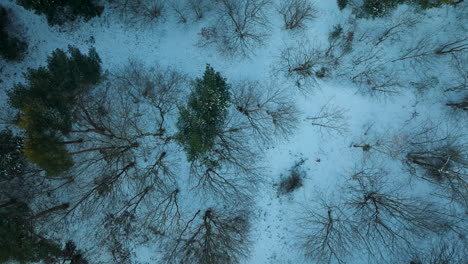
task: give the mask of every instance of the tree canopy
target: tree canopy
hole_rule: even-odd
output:
[[[187,106],[180,108],[179,116],[177,124],[179,131],[176,137],[177,141],[183,147],[187,154],[189,161],[195,161],[211,150],[215,143],[216,136],[222,132],[231,98],[229,90],[230,86],[222,76],[209,65],[207,65],[203,77],[194,81],[194,88],[188,99]]]
[[[26,131],[25,147],[24,151],[29,160],[43,168],[51,176],[66,170],[72,166],[71,158],[67,154],[62,138],[70,132],[74,120],[73,113],[78,96],[87,92],[91,86],[98,83],[101,78],[100,58],[94,49],[90,49],[87,55],[83,54],[75,47],[70,46],[68,50],[69,55],[64,51],[57,48],[48,59],[47,67],[40,67],[36,69],[29,69],[25,75],[26,84],[17,84],[9,93],[9,104],[20,111],[17,120],[18,126]]]

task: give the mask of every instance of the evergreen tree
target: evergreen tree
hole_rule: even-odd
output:
[[[94,17],[99,16],[102,14],[104,7],[99,5],[93,0],[18,0],[18,3],[27,9],[34,10],[38,14],[45,14],[49,25],[61,25],[69,21],[74,21],[81,16],[85,21],[87,21]]]
[[[69,57],[64,51],[57,49],[49,56],[47,67],[40,67],[36,69],[29,69],[25,76],[27,84],[16,84],[9,94],[9,104],[20,111],[17,122],[18,126],[26,131],[25,147],[24,151],[29,160],[43,168],[51,176],[57,175],[72,166],[72,162],[63,143],[63,137],[69,134],[73,123],[73,111],[78,96],[87,92],[91,86],[98,83],[101,78],[100,58],[94,49],[90,49],[88,55],[84,55],[76,47],[69,47]]]
[[[337,0],[337,3],[340,10],[342,10],[347,6],[348,0]]]
[[[8,15],[8,11],[4,7],[0,6],[0,57],[10,61],[17,60],[21,59],[27,48],[27,44],[19,39],[10,35],[7,31],[7,28],[10,23],[10,19]]]
[[[35,233],[32,217],[32,213],[30,209],[25,203],[17,202],[7,202],[9,203],[0,205],[0,263],[4,263],[13,260],[23,263],[28,262],[36,262],[56,256],[60,254],[60,247],[51,241]]]
[[[220,73],[215,71],[211,66],[207,65],[203,78],[195,80],[194,88],[188,99],[187,107],[183,107],[179,109],[179,116],[177,126],[179,131],[176,136],[176,140],[184,149],[187,154],[189,161],[194,161],[200,158],[211,150],[215,143],[216,136],[222,132],[227,114],[227,110],[230,105],[230,87]]]
[[[22,152],[23,143],[23,139],[21,137],[13,135],[10,130],[4,130],[0,132],[0,180],[8,180],[22,175],[25,168],[26,162]]]

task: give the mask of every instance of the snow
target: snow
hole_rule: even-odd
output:
[[[432,63],[407,67],[405,63],[384,67],[404,85],[396,95],[371,95],[344,76],[349,69],[347,64],[335,71],[330,78],[319,80],[317,85],[307,94],[297,92],[292,81],[272,72],[282,50],[291,43],[299,42],[305,39],[323,48],[327,47],[329,32],[339,23],[346,29],[350,27],[347,22],[354,20],[355,38],[360,34],[368,34],[369,38],[374,38],[403,18],[409,16],[419,20],[418,24],[408,28],[396,38],[386,42],[381,48],[382,62],[397,57],[406,46],[411,46],[420,38],[428,35],[432,43],[441,43],[467,34],[468,17],[465,2],[459,9],[448,6],[417,12],[411,7],[402,5],[389,17],[374,19],[354,19],[349,8],[340,12],[333,0],[316,0],[315,5],[319,11],[316,19],[309,23],[305,32],[288,32],[283,29],[280,16],[272,8],[270,34],[264,46],[256,49],[255,54],[249,58],[223,56],[213,46],[197,47],[200,29],[211,23],[210,16],[194,23],[178,24],[175,17],[169,17],[166,21],[143,25],[129,26],[123,23],[106,8],[102,17],[68,27],[49,27],[44,17],[23,9],[10,0],[2,0],[1,4],[12,9],[19,24],[24,26],[24,36],[29,42],[28,54],[22,62],[8,64],[0,60],[1,98],[0,103],[5,104],[6,99],[5,92],[13,84],[23,80],[21,73],[27,69],[45,65],[47,57],[55,48],[65,49],[69,45],[75,45],[85,52],[90,46],[95,47],[102,60],[103,68],[110,71],[120,69],[130,59],[140,60],[150,67],[155,65],[177,69],[193,78],[200,77],[207,62],[231,82],[242,80],[274,80],[277,84],[288,88],[301,113],[300,123],[294,134],[286,140],[276,143],[266,151],[264,159],[266,181],[255,196],[252,238],[253,242],[251,256],[244,263],[248,264],[287,263],[310,263],[303,256],[295,237],[302,232],[294,225],[302,206],[306,205],[320,193],[331,196],[340,196],[340,187],[346,182],[347,172],[366,157],[361,149],[351,146],[366,140],[365,129],[369,127],[371,135],[405,131],[409,124],[414,125],[427,119],[431,119],[449,126],[456,122],[460,131],[466,131],[466,113],[455,119],[449,117],[449,109],[444,105],[452,95],[443,92],[443,87],[459,81],[456,71],[448,66],[450,58]],[[341,134],[325,131],[311,125],[307,118],[315,115],[328,102],[345,110],[347,131]],[[275,185],[299,158],[304,158],[307,175],[303,186],[290,195],[278,197]],[[88,254],[99,258],[99,251],[82,235],[89,233],[82,230],[90,227],[85,224],[81,226],[70,226],[68,237],[78,238],[78,248],[85,248]],[[135,258],[142,263],[154,263],[157,256],[154,244],[135,245]],[[429,81],[432,87],[421,93],[412,88],[409,82],[421,80],[423,75],[437,77],[439,84]],[[369,41],[354,44],[352,53],[343,61],[351,63],[349,56],[369,51],[373,44]],[[393,171],[402,171],[402,164],[394,159],[384,163]],[[396,181],[404,181],[407,177],[402,173]],[[365,263],[357,259],[353,263]],[[96,42],[89,41],[92,36]],[[462,66],[467,67],[465,59]]]

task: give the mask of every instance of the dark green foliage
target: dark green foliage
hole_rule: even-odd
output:
[[[364,12],[368,15],[372,17],[379,17],[385,15],[393,9],[399,4],[403,3],[404,0],[365,0],[362,8]]]
[[[365,0],[362,9],[366,15],[373,17],[380,17],[385,15],[395,8],[400,4],[412,4],[424,9],[430,8],[439,7],[444,4],[450,4],[455,1],[447,0]]]
[[[10,23],[10,19],[8,15],[8,11],[4,7],[0,6],[0,57],[10,61],[19,60],[21,59],[27,48],[27,43],[21,40],[16,37],[12,36],[8,33],[8,27]]]
[[[226,82],[219,72],[215,72],[213,68],[207,65],[202,79],[197,79],[194,84],[194,89],[190,95],[188,100],[187,107],[180,108],[177,126],[179,131],[176,137],[177,141],[183,147],[187,154],[189,161],[195,161],[212,149],[215,143],[216,136],[220,134],[223,130],[228,108],[230,104],[230,87]]]
[[[45,14],[49,25],[61,25],[65,23],[70,21],[74,21],[80,17],[87,21],[94,17],[99,16],[102,14],[104,7],[97,4],[96,5],[96,1],[90,0],[18,0],[18,3],[27,9],[33,10],[38,14]]]
[[[4,130],[0,132],[0,181],[5,180],[9,180],[16,177],[22,176],[24,171],[26,162],[24,156],[22,152],[23,144],[23,140],[21,137],[13,135],[10,130]]]
[[[48,177],[52,177],[57,176],[61,173],[69,169],[73,166],[73,161],[71,157],[68,153],[60,137],[51,135],[35,134],[31,134],[29,137],[25,139],[25,143],[23,151],[28,159],[46,171]]]
[[[71,159],[67,154],[66,150],[62,143],[62,137],[67,135],[70,131],[73,123],[73,111],[78,96],[87,92],[91,86],[98,83],[101,78],[100,58],[94,49],[90,49],[88,55],[84,55],[76,47],[69,47],[69,56],[64,51],[57,49],[49,56],[47,67],[40,67],[36,69],[29,69],[25,76],[27,84],[16,84],[9,94],[9,104],[20,111],[17,122],[18,126],[27,132],[24,151],[27,158],[47,171],[49,175],[55,175],[68,168],[72,165]]]
[[[348,0],[337,0],[337,3],[340,10],[342,10],[347,6],[348,2]]]
[[[0,206],[0,264],[10,260],[15,260],[21,263],[30,262],[36,262],[56,256],[60,254],[60,249],[58,245],[43,237],[35,233],[35,232],[32,220],[32,212],[26,204],[20,202],[16,202],[6,206]]]
[[[70,264],[88,264],[88,262],[83,256],[80,250],[77,250],[75,243],[72,241],[67,241],[63,250],[62,251],[62,258],[64,262],[66,260],[71,261]]]

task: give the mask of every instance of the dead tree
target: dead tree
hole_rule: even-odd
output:
[[[313,5],[309,0],[286,0],[288,1],[283,1],[279,9],[279,13],[282,15],[285,27],[287,30],[291,30],[303,28],[306,26],[305,23],[312,20],[316,18],[317,12],[316,8]]]
[[[202,29],[200,35],[201,37],[199,45],[204,46],[212,44],[216,45],[221,52],[230,55],[234,55],[239,54],[243,56],[248,56],[252,54],[255,48],[263,44],[268,35],[267,31],[269,22],[266,10],[271,3],[271,0],[219,0],[215,7],[215,11],[218,17],[216,24],[210,27]]]
[[[244,210],[214,209],[210,208],[203,212],[197,211],[194,215],[186,224],[174,237],[172,243],[169,244],[168,253],[166,256],[166,260],[171,263],[195,263],[200,264],[223,263],[238,263],[249,255],[250,235],[249,211]]]

